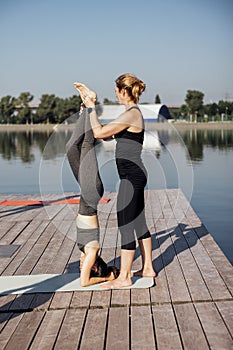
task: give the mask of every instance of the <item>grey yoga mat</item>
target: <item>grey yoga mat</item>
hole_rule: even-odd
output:
[[[80,287],[80,275],[76,273],[66,273],[64,274],[42,274],[36,275],[4,276],[0,276],[0,295],[17,294],[44,293],[53,292],[82,291],[101,291],[106,290],[99,287],[104,283],[102,283],[86,287]],[[154,283],[153,277],[132,277],[132,286],[123,289],[147,288],[152,287]]]

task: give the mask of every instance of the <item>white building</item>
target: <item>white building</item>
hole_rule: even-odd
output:
[[[170,119],[171,117],[168,109],[166,105],[160,104],[139,104],[139,107],[142,111],[145,122],[148,121],[153,122],[161,121],[165,118],[166,119]],[[125,108],[123,105],[100,105],[99,104],[98,109],[99,118],[103,120],[110,120],[114,119],[118,116],[123,112],[124,112]]]

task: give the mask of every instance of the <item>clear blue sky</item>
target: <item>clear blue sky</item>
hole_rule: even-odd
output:
[[[35,96],[34,102],[38,102],[42,94],[49,93],[62,97],[72,96],[75,92],[73,85],[73,81],[82,81],[97,91],[100,102],[105,97],[115,100],[114,83],[116,77],[125,72],[132,72],[146,82],[147,88],[141,102],[154,102],[155,94],[159,94],[164,104],[180,104],[184,102],[186,91],[190,89],[201,90],[205,95],[205,104],[223,99],[233,99],[233,0],[119,0],[115,1],[107,0],[0,0],[0,40],[1,44],[0,65],[0,97],[8,94],[17,97],[20,92],[29,91]]]

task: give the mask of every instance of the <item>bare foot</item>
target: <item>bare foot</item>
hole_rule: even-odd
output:
[[[135,272],[133,272],[133,276],[148,277],[156,277],[156,274],[154,270],[152,269],[143,269],[139,270]]]
[[[125,279],[124,280],[119,278],[112,280],[100,286],[100,288],[107,289],[121,289],[126,287],[130,287],[132,284],[131,278]]]
[[[74,85],[75,87],[79,92],[82,98],[89,97],[91,100],[96,101],[96,93],[92,91],[85,85],[81,83],[77,82],[75,82]]]

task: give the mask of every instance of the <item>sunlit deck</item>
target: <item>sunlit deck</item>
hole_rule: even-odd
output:
[[[170,190],[154,190],[146,191],[146,215],[153,239],[153,263],[157,274],[154,287],[143,289],[72,292],[38,293],[15,295],[5,295],[0,297],[0,349],[9,349],[118,349],[233,349],[233,305],[232,301],[233,285],[233,270],[231,265],[191,207],[180,189]],[[43,206],[0,206],[0,246],[9,248],[0,259],[0,274],[4,276],[42,274],[56,274],[77,272],[79,265],[79,251],[75,243],[75,216],[78,205],[63,204]],[[116,219],[116,193],[105,193],[104,197],[111,198],[108,202],[99,205],[99,215],[101,227],[101,255],[105,261],[119,265],[120,238],[118,234]],[[0,195],[0,202],[6,199],[41,200],[40,196],[32,195]],[[140,256],[137,248],[133,269],[140,269]],[[48,195],[46,199],[52,201],[59,198],[55,195]],[[66,197],[73,198],[76,194],[67,192]],[[15,246],[16,251],[12,254],[10,248]]]

